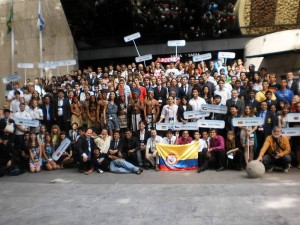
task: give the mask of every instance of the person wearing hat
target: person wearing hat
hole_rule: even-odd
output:
[[[159,115],[159,104],[157,100],[155,99],[154,98],[154,92],[153,88],[149,88],[151,89],[148,89],[148,99],[145,99],[144,106],[144,117],[146,120],[149,128],[151,127],[155,127],[155,124]]]
[[[138,123],[142,120],[141,116],[144,109],[144,103],[140,100],[139,96],[141,92],[140,93],[140,89],[136,88],[133,88],[132,91],[132,98],[129,103],[129,109],[131,113],[131,121],[132,129],[134,132],[138,130]]]

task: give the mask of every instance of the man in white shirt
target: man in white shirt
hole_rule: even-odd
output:
[[[157,143],[162,143],[163,141],[162,137],[157,135],[156,130],[151,130],[151,136],[147,141],[145,157],[151,164],[154,168],[155,165],[155,171],[159,171],[159,157],[158,152],[155,145]]]
[[[20,93],[20,97],[23,97],[23,93],[19,87],[19,83],[17,82],[16,81],[13,85],[13,90],[9,91],[7,98],[7,101],[10,102],[14,100],[15,98],[15,91],[19,91]]]
[[[215,90],[214,95],[218,95],[221,96],[221,103],[222,105],[226,105],[226,101],[231,98],[231,92],[225,88],[225,80],[224,82],[221,78],[218,82],[219,88]]]
[[[19,111],[20,101],[20,93],[19,91],[15,91],[15,98],[12,102],[11,100],[10,107],[10,111],[13,113],[17,113],[15,112]]]
[[[171,72],[173,73],[175,77],[180,74],[179,70],[176,68],[175,67],[174,63],[170,63],[170,68],[166,70],[165,76],[166,75],[168,77],[169,77]]]
[[[193,98],[189,100],[189,103],[192,107],[193,111],[200,110],[201,110],[201,105],[203,104],[207,104],[205,100],[201,97],[199,97],[199,93],[197,88],[193,88],[192,90],[192,94]],[[197,121],[198,119],[194,119],[191,121]],[[202,117],[200,118],[199,119],[203,119]]]
[[[176,135],[175,137],[172,133],[172,129],[168,129],[167,134],[166,132],[166,137],[163,138],[163,142],[162,143],[164,144],[177,145],[177,141],[178,139],[179,133],[177,130]]]

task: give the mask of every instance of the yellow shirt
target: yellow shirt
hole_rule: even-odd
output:
[[[261,148],[259,156],[262,157],[267,151],[270,155],[274,156],[274,151],[277,150],[278,152],[278,157],[282,157],[290,153],[291,151],[289,140],[286,136],[281,136],[278,138],[281,149],[276,142],[274,137],[271,135],[269,135],[266,139],[262,148]]]
[[[265,95],[266,91],[261,91],[257,92],[255,96],[255,100],[259,102],[262,102],[266,100],[266,96]],[[271,100],[276,100],[276,97],[274,93],[272,91],[272,95]]]

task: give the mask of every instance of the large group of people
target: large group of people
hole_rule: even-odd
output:
[[[281,79],[274,73],[269,73],[265,67],[257,71],[252,64],[246,69],[241,58],[225,65],[222,59],[196,63],[191,61],[162,63],[157,61],[145,67],[141,64],[99,66],[95,70],[90,66],[82,70],[75,70],[65,76],[52,76],[49,80],[45,77],[26,80],[23,86],[18,82],[13,82],[7,85],[8,93],[6,97],[7,104],[3,105],[0,123],[0,175],[15,175],[25,171],[38,172],[42,169],[47,171],[76,166],[80,172],[87,174],[97,171],[101,173],[108,171],[116,173],[130,173],[141,174],[144,169],[152,168],[159,172],[159,154],[156,148],[156,142],[174,145],[182,145],[200,141],[198,152],[198,173],[210,169],[221,171],[228,169],[243,170],[249,162],[255,159],[261,160],[269,171],[273,170],[275,165],[280,167],[287,173],[292,165],[300,169],[300,137],[286,137],[282,135],[282,128],[300,127],[300,123],[290,123],[287,119],[288,112],[300,113],[300,84],[298,80],[294,80],[293,73],[289,72]],[[179,132],[171,130],[165,132],[155,129],[158,123],[194,122],[198,120],[185,118],[185,112],[199,110],[203,104],[224,105],[228,110],[226,114],[212,113],[200,119],[225,121],[225,129],[216,129],[200,128],[194,131],[183,130]],[[264,124],[260,126],[233,126],[232,120],[238,117],[263,117]],[[53,154],[63,144],[66,138],[72,142],[66,147],[58,159],[53,160]],[[15,122],[16,119],[39,120],[39,126],[29,126]]]

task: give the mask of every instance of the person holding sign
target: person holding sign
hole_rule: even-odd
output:
[[[269,135],[266,139],[263,146],[257,159],[260,161],[262,161],[265,166],[267,171],[272,173],[274,165],[282,167],[283,172],[288,172],[289,170],[289,166],[292,160],[290,155],[291,149],[290,145],[289,140],[287,137],[282,135],[282,130],[279,126],[275,126],[272,131],[272,135]]]
[[[192,106],[192,110],[194,111],[199,110],[201,110],[201,106],[202,104],[206,104],[206,102],[203,98],[199,96],[199,92],[197,88],[193,88],[192,91],[193,98],[189,100],[189,104]],[[197,121],[199,119],[193,119],[195,120],[191,120],[193,121]],[[201,119],[203,118],[198,118]]]

